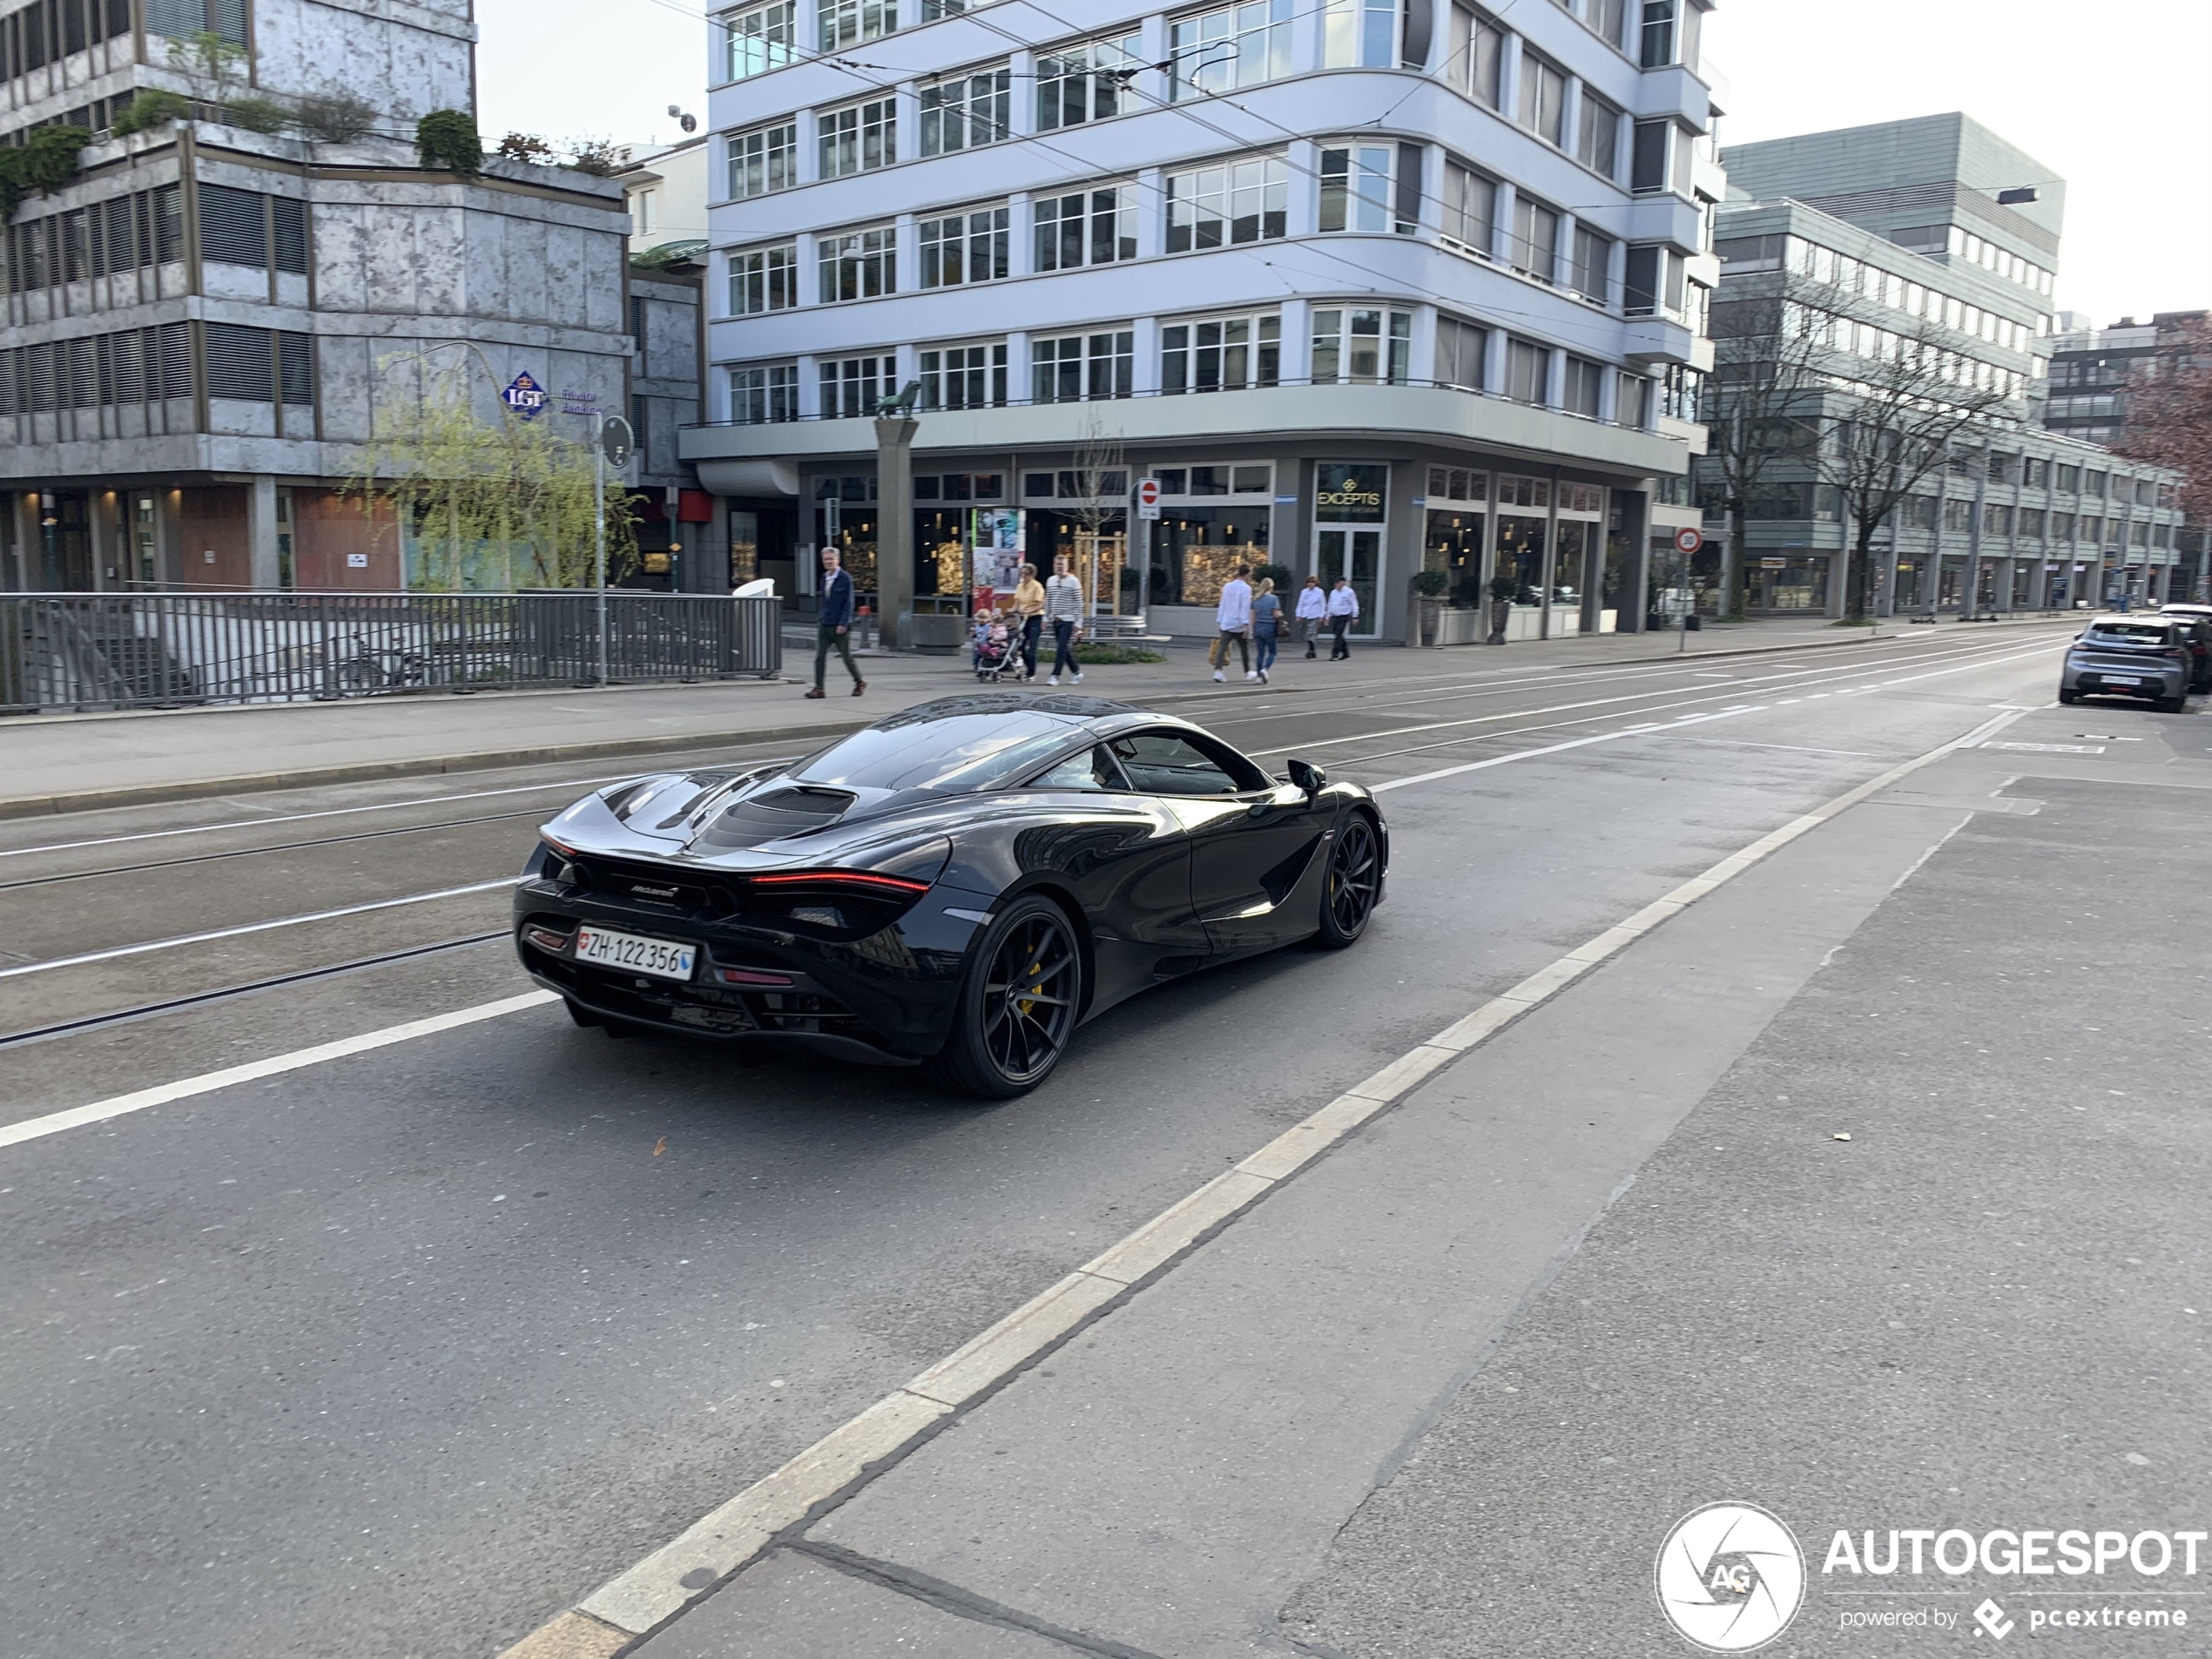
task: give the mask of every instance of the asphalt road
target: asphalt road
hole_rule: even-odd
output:
[[[496,1651],[1149,1216],[1474,1003],[1813,803],[2050,691],[2064,627],[1946,632],[1844,652],[1520,673],[1492,657],[1418,657],[1389,685],[1224,701],[1209,723],[1273,765],[1295,752],[1387,791],[1396,854],[1391,897],[1362,947],[1341,956],[1295,952],[1178,983],[1098,1021],[1045,1089],[995,1109],[931,1094],[909,1076],[789,1062],[740,1072],[711,1047],[606,1040],[545,1008],[0,1150],[0,1654],[476,1656]],[[504,891],[541,820],[612,765],[469,775],[0,824],[0,1125],[525,989],[503,941]]]

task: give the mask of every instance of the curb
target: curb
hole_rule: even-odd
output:
[[[845,736],[873,722],[863,719],[752,730],[719,737],[711,734],[627,738],[245,774],[35,796],[0,798],[0,821],[212,798],[221,796],[622,756],[678,753],[808,738]],[[1564,669],[1598,666],[1637,666],[1676,660],[1702,660],[1897,642],[1914,635],[1871,632],[1850,637],[1627,658],[1594,659],[1588,663],[1549,664]],[[1252,695],[1304,694],[1319,687],[1271,685],[1245,691],[1173,692],[1143,699],[1146,706],[1212,700]]]

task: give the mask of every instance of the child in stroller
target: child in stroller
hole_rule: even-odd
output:
[[[988,608],[975,610],[972,637],[974,670],[979,682],[997,683],[1011,658],[1009,630],[1001,613]]]

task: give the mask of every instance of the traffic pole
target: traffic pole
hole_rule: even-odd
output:
[[[606,548],[604,535],[604,500],[605,460],[603,416],[595,413],[593,422],[593,449],[595,463],[595,555],[597,658],[597,683],[604,689],[609,682]]]

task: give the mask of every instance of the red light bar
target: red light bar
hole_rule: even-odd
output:
[[[765,987],[790,987],[796,981],[789,975],[742,968],[720,968],[716,970],[717,977],[726,983]]]
[[[544,832],[541,830],[541,840],[548,846],[566,858],[574,858],[577,854],[575,849],[561,842]]]
[[[756,875],[750,879],[754,887],[848,887],[871,893],[914,896],[928,892],[930,882],[870,873],[843,871],[818,871]]]

